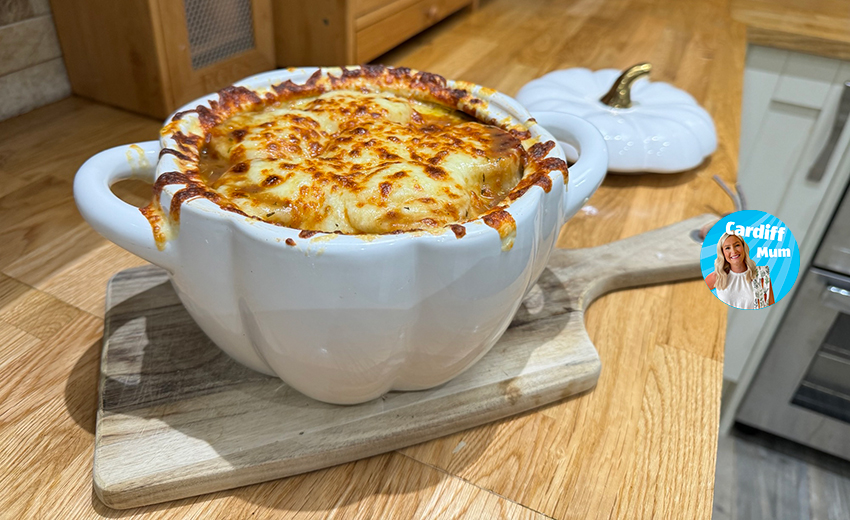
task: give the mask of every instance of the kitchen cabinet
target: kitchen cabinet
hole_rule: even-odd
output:
[[[477,0],[273,0],[277,65],[281,67],[298,66],[340,66],[367,62],[386,52],[411,37],[466,6],[477,7]]]
[[[800,247],[802,278],[847,183],[850,172],[850,132],[843,123],[850,104],[841,102],[842,97],[850,88],[844,85],[850,80],[850,62],[841,60],[750,44],[747,54],[744,83],[738,182],[747,202],[747,207],[772,213],[782,219],[794,234]],[[794,290],[765,312],[729,310],[723,379],[747,385],[793,296]]]
[[[52,5],[55,22],[73,92],[84,97],[162,119],[184,104],[248,76],[274,67],[274,46],[270,0],[185,0],[181,2],[165,0],[53,0]]]

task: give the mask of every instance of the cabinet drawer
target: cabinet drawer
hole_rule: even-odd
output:
[[[354,18],[359,18],[364,15],[370,13],[397,2],[397,0],[354,0],[352,3],[352,10]]]
[[[471,0],[422,0],[410,4],[409,0],[399,0],[392,4],[409,5],[400,10],[368,26],[361,28],[361,19],[357,24],[355,56],[356,62],[361,63],[373,59],[414,35],[463,7],[471,3]],[[360,0],[365,2],[378,0]]]

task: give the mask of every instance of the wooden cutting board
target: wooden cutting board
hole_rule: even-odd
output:
[[[590,389],[596,384],[601,362],[584,326],[584,311],[598,296],[616,289],[699,277],[699,244],[691,238],[692,231],[717,218],[706,214],[681,223],[596,248],[554,251],[547,269],[529,293],[506,333],[486,356],[465,373],[438,388],[416,392],[395,392],[365,404],[350,406],[329,405],[305,397],[276,378],[264,376],[233,362],[204,335],[181,305],[164,271],[154,266],[126,270],[116,275],[108,284],[93,473],[95,491],[104,503],[115,508],[128,508],[187,497],[288,476],[390,451],[516,414]]]

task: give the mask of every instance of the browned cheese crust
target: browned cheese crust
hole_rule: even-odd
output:
[[[175,155],[182,171],[161,174],[155,186],[153,203],[142,210],[151,223],[159,242],[164,240],[165,215],[158,205],[160,191],[168,184],[185,184],[172,200],[170,218],[179,223],[180,206],[188,199],[204,197],[224,208],[259,220],[315,233],[378,234],[425,230],[440,232],[450,228],[459,239],[466,234],[462,223],[481,217],[503,237],[513,232],[515,224],[505,208],[534,185],[551,190],[550,170],[568,171],[562,160],[544,157],[554,146],[554,142],[536,143],[525,127],[488,120],[482,110],[487,103],[466,90],[449,88],[441,76],[404,69],[371,66],[343,71],[338,76],[315,74],[302,86],[286,80],[261,97],[244,87],[230,87],[219,92],[219,100],[193,110],[200,122],[198,133],[175,131],[186,113],[178,113],[164,129],[178,143],[175,149],[164,148],[161,153]]]

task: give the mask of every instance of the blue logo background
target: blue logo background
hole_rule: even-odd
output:
[[[790,229],[778,218],[765,212],[754,210],[744,210],[727,215],[712,227],[706,237],[701,250],[700,263],[702,273],[704,278],[714,271],[714,262],[717,257],[717,244],[720,238],[726,231],[727,222],[734,222],[733,231],[738,225],[743,226],[757,227],[764,224],[770,226],[785,227],[786,231],[782,240],[771,240],[763,238],[741,237],[748,245],[751,259],[759,266],[768,266],[774,294],[774,301],[779,302],[793,286],[798,276],[800,264],[800,257],[798,245]],[[757,258],[758,247],[766,247],[770,250],[787,248],[791,250],[791,257],[777,258],[765,257]]]

